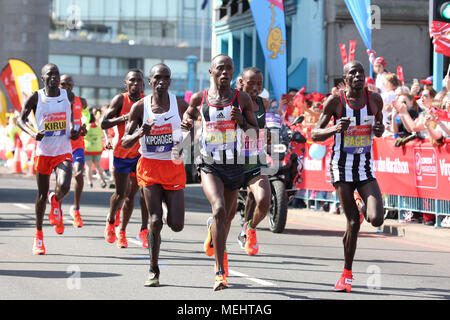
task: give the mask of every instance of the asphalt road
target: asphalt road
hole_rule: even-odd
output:
[[[143,286],[149,267],[148,253],[136,238],[140,225],[140,211],[137,203],[127,231],[130,247],[122,249],[105,242],[103,234],[112,189],[87,189],[83,195],[81,212],[84,222],[84,228],[75,229],[71,224],[69,208],[73,200],[73,191],[63,200],[63,208],[66,228],[64,235],[57,235],[49,224],[47,214],[44,226],[44,238],[47,254],[38,257],[31,252],[34,233],[34,201],[36,194],[35,179],[0,174],[0,299],[49,300],[177,300],[182,307],[183,300],[207,301],[216,300],[261,301],[314,299],[341,300],[450,299],[450,250],[442,250],[438,247],[425,247],[393,237],[379,235],[375,231],[361,232],[353,270],[354,278],[352,293],[334,293],[333,287],[343,269],[343,250],[342,245],[343,225],[331,228],[321,228],[314,224],[305,223],[297,212],[290,211],[286,231],[282,234],[272,234],[264,220],[258,233],[260,252],[257,256],[248,256],[238,245],[236,239],[240,226],[236,218],[233,223],[227,245],[230,271],[228,290],[213,292],[214,276],[214,260],[203,253],[202,246],[206,231],[205,223],[210,213],[210,208],[199,185],[189,185],[185,191],[186,205],[185,229],[177,234],[165,226],[163,230],[160,258],[161,286],[157,288],[147,288]]]

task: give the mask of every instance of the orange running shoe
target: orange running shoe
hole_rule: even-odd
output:
[[[351,292],[351,287],[353,278],[352,275],[351,271],[346,271],[345,269],[340,278],[336,284],[334,288],[334,291],[339,292]]]
[[[211,227],[213,219],[212,217],[209,217],[207,221],[207,237],[204,243],[204,250],[207,256],[212,256],[214,253],[214,249],[212,237],[211,232]]]
[[[149,247],[148,242],[148,229],[144,229],[140,231],[138,237],[141,242],[142,242],[142,246],[145,248],[147,248]]]
[[[72,205],[70,209],[70,214],[73,219],[73,225],[75,228],[79,228],[83,227],[83,223],[79,209],[75,209],[74,205],[73,207]]]
[[[36,255],[44,255],[45,253],[45,248],[43,240],[43,234],[42,230],[36,230],[33,247],[32,249],[32,253]]]
[[[63,222],[63,218],[62,214],[61,214],[58,221],[56,225],[54,225],[55,232],[58,234],[63,234],[64,232],[65,227]]]
[[[105,230],[104,234],[105,238],[106,241],[110,243],[114,243],[116,239],[115,229],[114,224],[111,224],[107,221]]]
[[[120,208],[116,211],[116,215],[114,225],[116,227],[120,225],[120,216],[121,210]]]
[[[55,225],[58,223],[60,215],[61,216],[62,216],[61,207],[61,203],[56,200],[54,191],[48,197],[51,207],[49,215],[49,221],[51,225]]]
[[[126,237],[126,231],[119,231],[117,246],[119,248],[127,248],[128,246],[127,240]]]
[[[215,291],[223,290],[228,288],[228,284],[225,276],[223,271],[220,271],[216,273],[216,280],[213,289]]]
[[[257,231],[250,228],[249,222],[247,222],[245,227],[246,233],[246,237],[245,248],[248,255],[255,255],[258,253],[259,249],[259,245],[257,239],[256,232]]]

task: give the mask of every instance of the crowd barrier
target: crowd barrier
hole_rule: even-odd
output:
[[[388,137],[384,138],[375,138],[373,148],[373,168],[384,199],[385,210],[395,210],[399,212],[398,219],[403,219],[404,212],[411,211],[434,214],[436,218],[435,227],[439,227],[443,217],[450,215],[450,144],[448,139],[442,146],[437,147],[433,146],[428,139],[410,141],[405,146],[394,147],[395,139]],[[329,166],[332,152],[330,143],[327,145],[325,155],[320,159],[312,159],[309,150],[313,144],[307,143],[296,148],[305,147],[303,181],[296,186],[304,191],[297,193],[297,198],[314,201],[316,210],[319,208],[319,202],[328,202],[335,205],[340,204],[331,184]]]

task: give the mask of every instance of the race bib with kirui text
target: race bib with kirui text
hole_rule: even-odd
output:
[[[47,113],[43,115],[43,120],[45,133],[44,135],[48,137],[51,136],[62,136],[66,134],[67,124],[67,114],[64,112],[60,112],[58,113]]]
[[[145,141],[147,152],[156,152],[158,153],[171,151],[174,145],[172,130],[172,126],[169,122],[169,124],[165,124],[161,126],[153,126],[151,130],[150,135],[145,135]]]
[[[367,116],[360,125],[355,125],[355,118],[352,116],[350,125],[344,134],[343,149],[345,152],[353,154],[359,154],[366,153],[370,152],[372,144],[372,130],[374,118],[373,116]]]
[[[236,123],[232,120],[227,120],[229,121],[206,122],[206,131],[204,140],[205,142],[207,151],[222,150],[226,150],[235,148],[236,142]]]

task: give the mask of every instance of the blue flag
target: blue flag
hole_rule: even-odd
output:
[[[260,42],[264,55],[275,97],[279,101],[282,95],[287,93],[287,62],[285,14],[284,9],[283,0],[249,0],[249,3]]]
[[[370,0],[345,0],[346,4],[356,26],[367,49],[372,49],[372,41],[371,34],[372,36],[371,27],[371,20],[369,15],[370,5]]]

